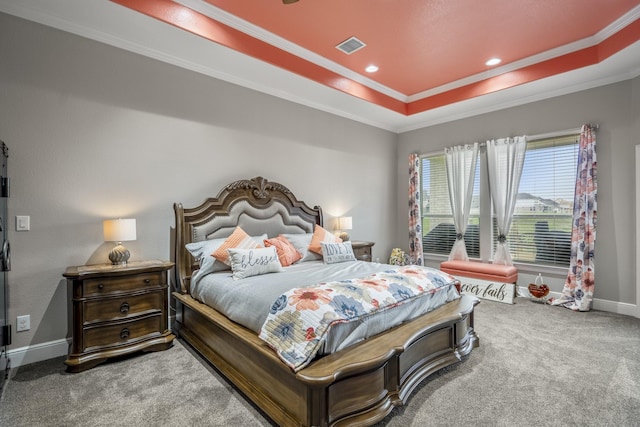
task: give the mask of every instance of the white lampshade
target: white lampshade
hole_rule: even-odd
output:
[[[131,241],[136,240],[136,219],[114,219],[112,220],[106,220],[103,222],[104,240],[107,241],[116,242]]]
[[[351,230],[352,228],[352,217],[339,217],[338,220],[338,229],[341,230],[341,231],[338,236],[341,240],[346,241],[350,240],[350,236],[349,235],[345,230]]]
[[[136,219],[116,219],[112,220],[104,220],[103,225],[104,241],[116,242],[116,246],[109,252],[109,259],[113,265],[123,264],[127,264],[130,254],[129,250],[122,245],[121,242],[126,241],[131,241],[136,240]]]
[[[352,217],[339,217],[338,220],[338,228],[341,230],[351,230],[352,228]]]

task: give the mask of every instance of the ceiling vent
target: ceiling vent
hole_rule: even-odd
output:
[[[350,38],[342,42],[335,47],[348,55],[356,52],[367,45],[355,37],[350,37]]]

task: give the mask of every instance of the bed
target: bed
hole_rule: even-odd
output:
[[[312,207],[301,201],[284,185],[257,177],[228,183],[217,195],[192,208],[185,208],[179,203],[174,204],[176,224],[174,240],[175,279],[174,303],[175,313],[174,332],[203,356],[254,404],[274,422],[283,426],[367,426],[382,420],[396,406],[404,405],[416,386],[429,375],[460,360],[480,344],[474,328],[473,311],[478,299],[466,295],[453,299],[426,313],[348,346],[316,356],[295,370],[285,363],[278,353],[251,328],[243,326],[201,301],[204,297],[192,294],[196,276],[203,270],[198,259],[185,247],[202,242],[227,238],[240,226],[249,236],[311,234],[317,226],[324,226],[321,207]],[[260,278],[274,284],[284,276],[279,274],[265,274]],[[370,263],[365,268],[379,268]],[[393,266],[381,266],[387,270]]]

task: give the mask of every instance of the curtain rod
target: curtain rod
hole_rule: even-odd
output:
[[[542,134],[532,135],[526,135],[526,141],[531,142],[546,139],[557,138],[572,135],[581,134],[581,128],[576,128],[574,129],[570,129],[552,132]],[[485,142],[480,142],[479,145],[481,147],[486,147],[487,143]]]
[[[562,137],[571,135],[580,134],[582,129],[580,128],[569,129],[558,131],[541,134],[533,135],[527,135],[527,141],[535,141],[544,139]],[[596,130],[600,129],[599,128],[599,124],[594,124],[588,123],[587,125]],[[479,142],[479,147],[486,147],[486,142]]]

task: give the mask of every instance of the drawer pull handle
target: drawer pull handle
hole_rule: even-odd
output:
[[[129,329],[127,328],[123,328],[120,334],[121,339],[127,339],[129,336]]]
[[[120,312],[123,313],[127,313],[129,311],[130,307],[128,303],[127,302],[123,302],[120,307]]]
[[[104,289],[104,285],[105,284],[101,283],[98,285],[98,289],[100,290],[103,290]]]
[[[144,283],[147,284],[151,283],[150,282],[150,279],[144,279]]]

